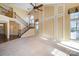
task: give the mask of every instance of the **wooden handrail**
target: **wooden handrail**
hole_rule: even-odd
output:
[[[23,29],[19,31],[18,36],[20,37],[26,32],[30,29],[32,28],[36,28],[34,27],[32,27],[29,25],[23,28]]]
[[[21,37],[22,35],[23,34],[31,28],[29,27],[25,26],[27,27],[25,27],[21,30],[19,31],[18,36]]]

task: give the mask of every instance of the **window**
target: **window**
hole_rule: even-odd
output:
[[[30,26],[34,27],[34,16],[32,15],[31,14],[29,20],[28,18]]]
[[[36,27],[36,32],[38,32],[39,28],[38,24],[39,26],[39,22],[37,22],[35,23]]]
[[[70,14],[71,21],[70,22],[71,34],[71,39],[73,39],[78,40],[79,38],[79,12],[75,13]]]

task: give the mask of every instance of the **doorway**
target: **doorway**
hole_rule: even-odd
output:
[[[2,43],[6,41],[7,40],[6,35],[6,29],[5,31],[6,27],[6,24],[4,23],[0,23],[0,43]]]

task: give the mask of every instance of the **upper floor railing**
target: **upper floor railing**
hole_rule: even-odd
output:
[[[2,4],[0,6],[0,14],[3,15],[13,18],[13,8],[7,7],[6,5]]]
[[[7,6],[2,4],[1,6],[0,4],[0,14],[3,15],[13,18],[15,18],[20,22],[26,26],[27,25],[29,24],[25,21],[24,22],[24,18],[23,20],[18,14],[17,16],[16,12],[13,12],[13,8]]]

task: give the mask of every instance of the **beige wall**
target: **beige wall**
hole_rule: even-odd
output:
[[[15,12],[21,17],[24,19],[26,19],[27,15],[27,11],[17,7],[16,6],[12,4],[7,4],[12,7],[14,12]]]
[[[54,14],[53,15],[54,10],[52,9],[55,7],[51,6],[44,6],[40,9],[44,10],[42,12],[38,11],[37,13],[34,13],[35,17],[35,19],[39,19],[39,35],[44,35],[42,34],[46,35],[45,34],[49,37],[53,38],[54,32],[54,28],[53,30],[54,25],[53,21],[54,23],[54,21],[52,17]]]
[[[53,39],[58,39],[58,40],[66,40],[67,41],[67,40],[70,40],[70,15],[68,14],[68,9],[78,6],[79,4],[62,4],[65,5],[65,7],[62,6],[58,8],[63,8],[64,11],[63,11],[64,15],[60,16],[57,17],[57,19],[54,18],[55,17],[55,14],[54,14],[55,10],[54,11],[55,8],[53,4],[52,6],[45,6],[42,8],[43,9],[43,12],[42,12],[43,14],[40,13],[38,15],[39,16],[39,22],[41,22],[39,23],[39,28],[40,28],[39,33],[40,35],[43,35],[43,34],[46,35],[46,37],[48,36],[49,38],[52,38],[52,41]],[[44,17],[44,19],[42,20],[42,17]],[[55,23],[55,20],[57,23]],[[58,10],[61,11],[61,10]],[[41,17],[40,14],[41,14]],[[43,22],[43,21],[45,21]],[[37,16],[36,16],[37,17]],[[57,28],[56,28],[57,27]]]
[[[10,35],[18,35],[19,29],[19,24],[13,21],[10,21]]]

